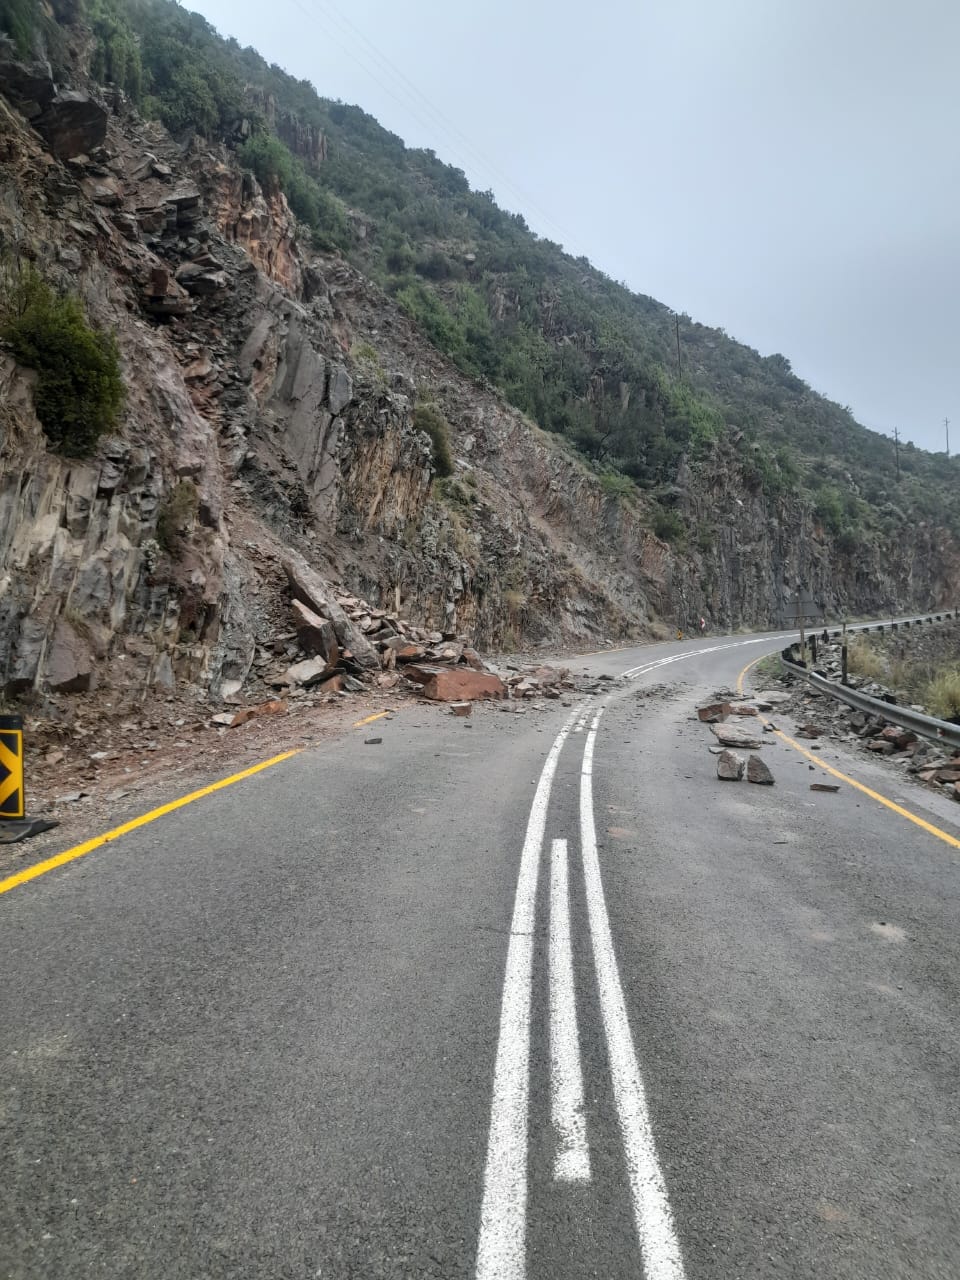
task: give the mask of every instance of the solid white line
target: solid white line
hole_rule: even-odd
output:
[[[554,1163],[554,1178],[559,1181],[590,1182],[591,1174],[584,1110],[584,1090],[580,1058],[570,930],[567,840],[555,839],[552,844],[550,898],[549,980],[551,1079],[551,1114],[557,1141]]]
[[[665,1183],[659,1164],[643,1082],[632,1039],[613,943],[599,868],[593,807],[592,776],[594,747],[602,709],[596,715],[585,745],[581,777],[581,842],[589,920],[603,1022],[608,1045],[613,1090],[623,1139],[636,1225],[644,1267],[645,1280],[684,1280],[684,1270]]]
[[[775,643],[779,640],[791,636],[794,632],[784,632],[779,635],[775,634],[695,649],[693,648],[628,669],[621,673],[623,677],[632,680],[657,668],[675,662],[725,650],[765,642]]]
[[[582,705],[571,713],[553,744],[545,762],[532,803],[521,858],[505,972],[476,1265],[476,1280],[524,1280],[526,1267],[527,1148],[531,995],[536,894],[541,852],[550,793],[561,749],[578,715],[582,714]]]

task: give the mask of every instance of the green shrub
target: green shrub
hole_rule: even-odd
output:
[[[260,132],[239,147],[237,153],[240,162],[252,171],[267,193],[282,190],[294,215],[310,228],[325,246],[345,245],[349,239],[349,230],[345,216],[337,199],[319,186],[306,170],[301,160],[292,153],[286,145],[275,136]]]
[[[159,510],[156,529],[157,543],[173,559],[178,559],[183,555],[185,537],[189,532],[196,518],[199,506],[199,496],[195,486],[190,480],[180,480]]]
[[[656,536],[669,543],[678,543],[684,540],[686,532],[683,522],[677,512],[670,508],[659,507],[654,513],[652,519],[652,528]]]
[[[12,37],[20,57],[29,56],[38,15],[38,9],[35,0],[0,0],[0,31]]]
[[[437,407],[431,404],[421,403],[416,406],[413,417],[414,426],[418,430],[426,433],[431,440],[433,465],[436,473],[440,478],[452,475],[454,467],[450,444],[450,434],[449,425]]]
[[[603,472],[600,476],[600,485],[604,493],[611,496],[629,497],[636,495],[636,486],[634,481],[628,476],[615,472]]]
[[[0,336],[11,345],[16,360],[39,374],[34,397],[35,411],[49,440],[66,454],[80,457],[90,453],[102,435],[117,426],[125,394],[114,335],[93,329],[87,324],[80,299],[72,295],[58,296],[31,267],[20,272],[0,302]]]
[[[91,73],[98,81],[115,84],[139,104],[142,97],[143,70],[138,41],[126,17],[121,0],[87,0],[86,19],[97,38],[91,61]]]
[[[927,685],[923,698],[924,704],[932,715],[940,719],[953,720],[960,717],[960,666],[954,669],[942,672]]]
[[[887,664],[883,655],[876,650],[866,638],[853,635],[848,642],[848,669],[850,673],[862,676],[870,680],[882,679],[887,674]]]

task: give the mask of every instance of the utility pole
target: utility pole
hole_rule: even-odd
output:
[[[893,432],[894,436],[895,446],[897,476],[898,484],[901,478],[899,447],[899,433],[897,428],[895,427]]]
[[[946,453],[948,460],[950,456],[950,449],[949,430],[950,420],[946,416],[944,419],[946,442]]]
[[[682,382],[682,373],[681,352],[679,322],[679,314],[675,312],[676,339],[678,370],[678,380]]]

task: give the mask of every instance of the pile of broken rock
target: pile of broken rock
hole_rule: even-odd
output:
[[[234,712],[222,712],[212,718],[219,725],[236,727],[257,715],[286,710],[288,699],[311,695],[331,698],[372,689],[411,691],[436,702],[459,703],[483,699],[559,698],[573,686],[568,670],[542,666],[512,669],[505,680],[484,661],[468,640],[453,634],[427,630],[402,619],[397,612],[371,606],[360,598],[337,591],[299,555],[289,554],[282,562],[289,586],[293,631],[277,640],[281,655],[262,653],[255,661],[256,673],[263,685],[281,696]]]
[[[723,781],[740,781],[746,773],[747,781],[761,785],[774,785],[773,773],[759,755],[750,754],[746,761],[734,748],[755,751],[763,746],[762,734],[768,727],[765,723],[758,732],[760,708],[770,710],[770,703],[730,700],[712,702],[697,709],[697,719],[709,725],[719,745],[709,748],[717,757],[717,778]]]
[[[858,745],[875,756],[891,758],[892,763],[901,765],[924,782],[944,790],[960,802],[960,750],[948,755],[938,744],[918,738],[916,734],[897,723],[894,695],[883,686],[858,682],[862,691],[873,697],[890,700],[890,712],[887,717],[858,710],[804,685],[792,686],[792,676],[784,681],[790,691],[786,709],[799,722],[796,737],[812,739],[826,738]],[[924,707],[917,705],[910,708],[923,713]]]

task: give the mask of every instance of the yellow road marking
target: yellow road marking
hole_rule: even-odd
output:
[[[354,723],[353,727],[362,727],[388,715],[393,714],[393,712],[389,710],[376,713],[369,716]]]
[[[863,784],[836,769],[798,743],[780,730],[774,730],[775,734],[809,760],[823,769],[832,776],[850,785],[864,794],[953,847],[960,850],[960,841],[956,838]],[[737,677],[736,688],[738,694],[742,694],[744,678],[749,670],[768,655],[762,655],[746,665]]]
[[[736,691],[738,695],[742,695],[744,678],[749,670],[756,665],[766,657],[771,656],[768,654],[763,654],[753,660],[744,667],[739,674],[736,681]]]
[[[854,779],[836,769],[802,746],[780,730],[774,730],[775,734],[809,760],[823,769],[832,776],[847,783],[864,794],[953,847],[960,850],[960,840]]]
[[[292,750],[276,756],[148,812],[101,835],[74,847],[0,881],[0,895],[81,857],[101,846],[182,807],[254,775],[298,754],[298,750]]]

